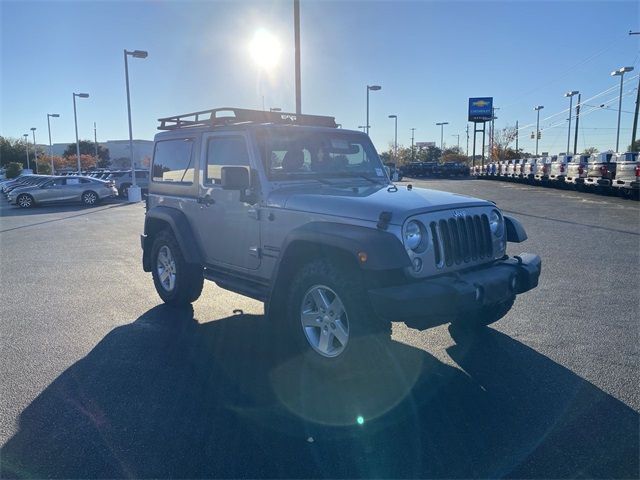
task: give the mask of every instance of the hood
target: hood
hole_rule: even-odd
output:
[[[307,184],[277,189],[270,194],[267,201],[268,207],[283,208],[326,215],[330,215],[377,222],[382,211],[392,212],[391,224],[401,225],[407,217],[417,214],[448,209],[492,205],[487,201],[452,193],[415,187],[410,190],[405,186],[398,186],[396,191],[393,187],[377,185],[355,187],[350,185],[346,187]]]

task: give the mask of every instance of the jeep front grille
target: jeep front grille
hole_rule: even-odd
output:
[[[430,229],[433,241],[436,268],[440,269],[454,265],[458,265],[492,257],[492,241],[488,217],[485,213],[481,215],[469,215],[462,217],[449,218],[430,222]]]

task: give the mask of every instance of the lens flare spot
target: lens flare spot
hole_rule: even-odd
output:
[[[364,418],[362,416],[358,416],[356,420],[358,424],[359,425],[363,425],[364,423]]]

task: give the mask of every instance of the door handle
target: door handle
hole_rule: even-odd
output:
[[[207,206],[213,205],[215,202],[215,201],[210,195],[206,195],[206,196],[197,198],[197,202],[202,205]]]

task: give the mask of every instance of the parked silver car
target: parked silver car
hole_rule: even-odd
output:
[[[81,202],[86,205],[91,206],[106,198],[117,196],[118,192],[113,183],[87,177],[77,176],[61,176],[52,178],[40,184],[30,185],[15,189],[9,193],[8,198],[9,202],[23,208],[29,208],[35,205],[60,202]]]

